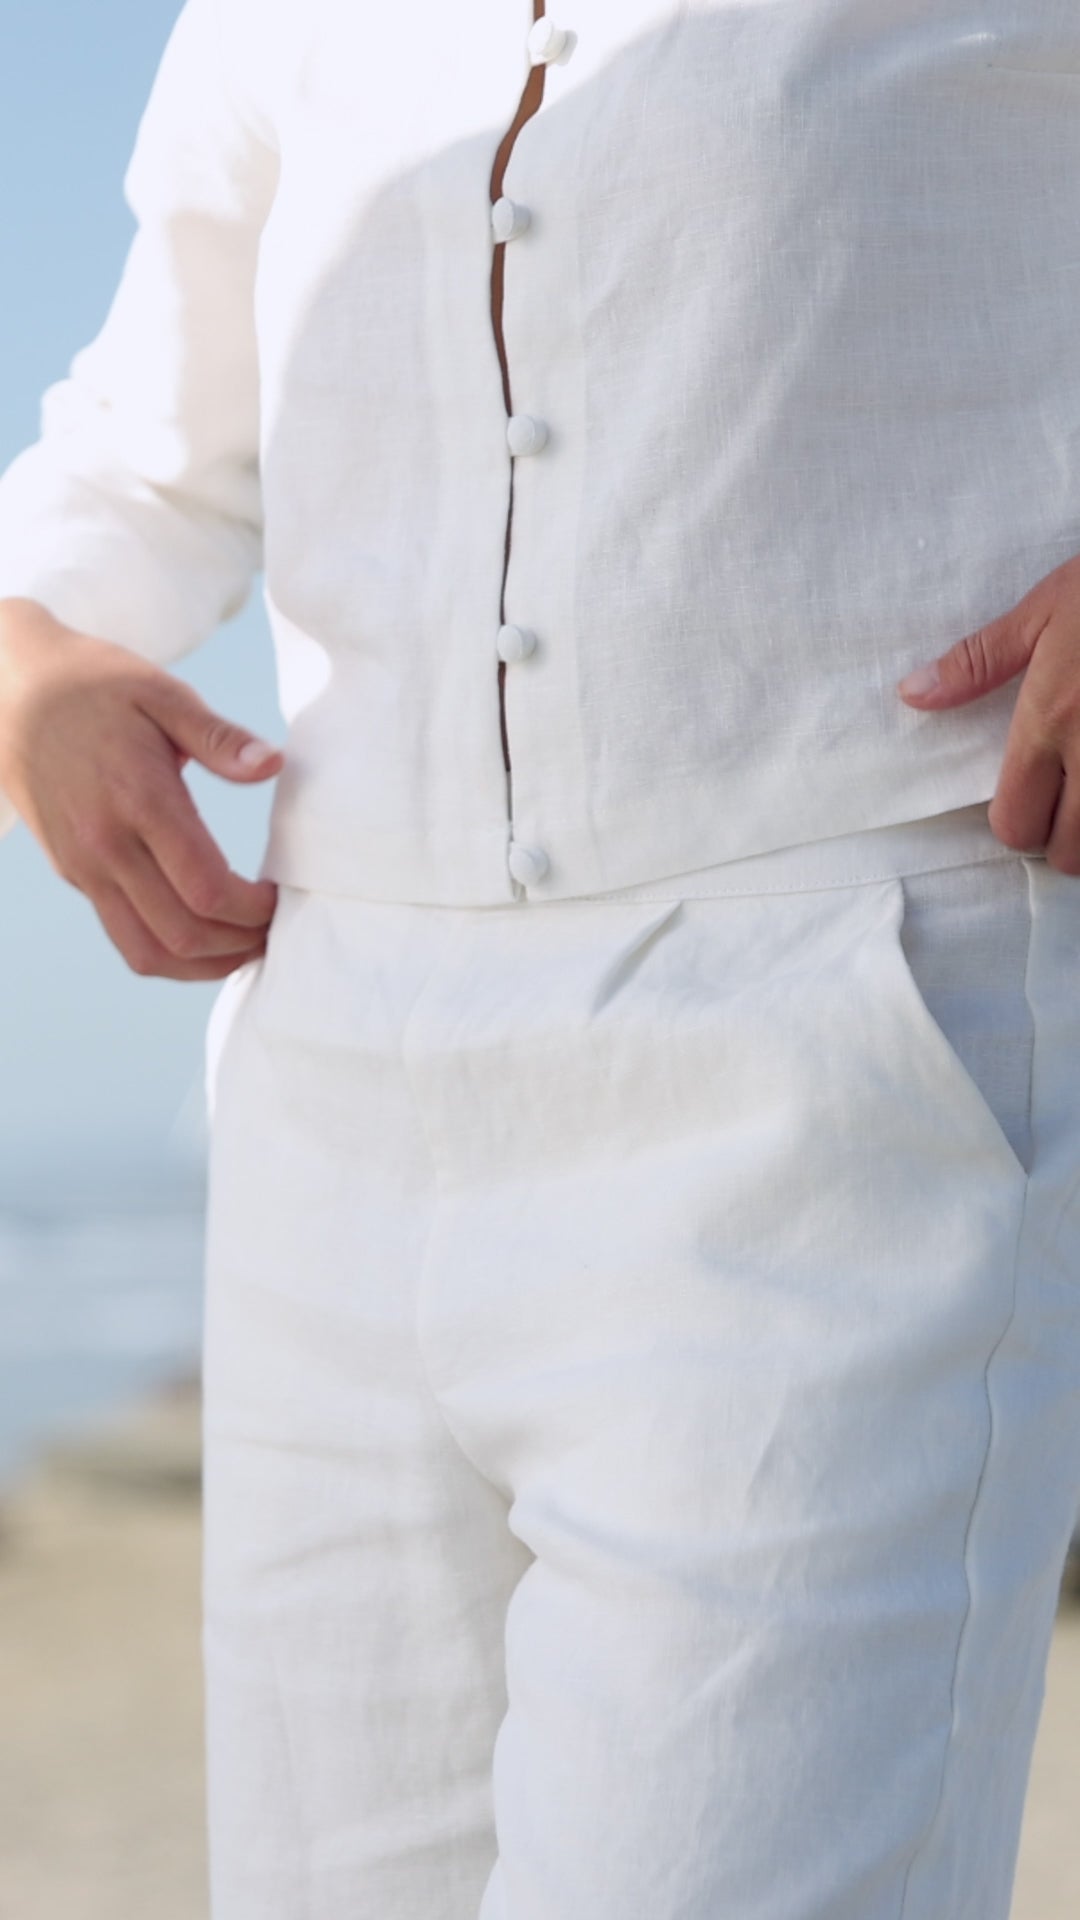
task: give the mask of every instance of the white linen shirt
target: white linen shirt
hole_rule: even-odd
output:
[[[389,900],[475,905],[594,892],[983,800],[993,794],[1018,683],[950,714],[916,714],[895,693],[897,677],[1005,609],[1080,546],[1080,13],[1074,0],[569,0],[534,25],[532,0],[380,7],[358,0],[186,0],[164,52],[123,183],[138,228],[103,328],[42,397],[40,436],[0,478],[0,594],[35,597],[62,620],[168,665],[243,606],[261,569],[287,734],[261,873],[283,883]]]

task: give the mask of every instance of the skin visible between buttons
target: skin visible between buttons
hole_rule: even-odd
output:
[[[492,207],[502,197],[504,172],[518,133],[525,122],[537,112],[543,99],[547,66],[530,62],[513,119],[503,135],[494,158],[489,184],[489,196]],[[491,276],[490,283],[492,327],[502,382],[503,394],[508,420],[513,412],[509,372],[502,324],[505,245],[497,243],[491,249]],[[506,662],[500,659],[497,672],[500,732],[506,779],[507,806],[511,822],[513,815],[511,759],[508,741],[505,700]],[[515,464],[511,458],[499,609],[499,621],[506,622],[505,595],[513,509]],[[532,0],[534,17],[542,16],[545,0]]]

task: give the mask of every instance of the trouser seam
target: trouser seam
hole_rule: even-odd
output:
[[[950,1685],[949,1727],[942,1759],[938,1790],[933,1810],[906,1870],[897,1920],[907,1920],[909,1887],[912,1874],[936,1828],[944,1799],[956,1725],[959,1666],[973,1611],[973,1602],[970,1567],[970,1548],[973,1529],[987,1485],[990,1465],[998,1431],[990,1377],[994,1362],[1015,1325],[1018,1307],[1019,1255],[1028,1204],[1028,1191],[1025,1186],[1013,1268],[1011,1307],[1006,1322],[992,1348],[983,1371],[983,1380],[988,1416],[988,1433],[978,1477],[965,1529],[963,1555],[967,1600],[955,1648]]]
[[[955,1735],[960,1663],[972,1617],[971,1545],[973,1530],[988,1483],[991,1461],[998,1435],[991,1378],[994,1363],[1015,1326],[1019,1307],[1021,1258],[1025,1245],[1032,1183],[1027,1178],[1023,1187],[1012,1260],[1011,1299],[1006,1321],[990,1351],[983,1370],[983,1384],[988,1416],[987,1438],[965,1528],[962,1557],[967,1597],[954,1651],[949,1694],[949,1725],[946,1737],[935,1804],[906,1868],[897,1920],[908,1920],[908,1898],[913,1874],[936,1829],[944,1802]],[[1034,1158],[1033,1131],[1033,1091],[1038,1034],[1034,1007],[1031,1064],[1028,1083],[1029,1158]],[[1025,973],[1025,994],[1031,1007],[1030,986],[1035,923],[1034,904],[1031,899],[1029,870],[1029,921]]]

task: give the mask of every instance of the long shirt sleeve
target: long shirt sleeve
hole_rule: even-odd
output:
[[[187,0],[172,29],[140,121],[122,187],[137,226],[104,324],[41,398],[39,437],[0,474],[0,595],[33,597],[63,622],[165,664],[193,650],[245,604],[262,555],[258,374],[253,309],[258,240],[276,182],[278,154],[232,80],[219,0]],[[15,813],[0,794],[0,833],[13,825]]]

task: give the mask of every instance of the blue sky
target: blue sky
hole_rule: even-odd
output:
[[[103,321],[135,225],[121,188],[138,121],[180,0],[173,0],[2,0],[0,48],[0,468],[36,436],[40,396]],[[56,876],[22,824],[0,844],[0,1198],[25,1165],[169,1152],[197,1103],[205,1021],[218,986],[143,979],[132,974],[106,937],[88,900]],[[274,691],[271,644],[257,582],[247,609],[176,670],[219,710],[277,741],[284,736]],[[208,823],[238,870],[253,875],[260,859],[271,787],[239,791],[196,771],[191,786]]]

